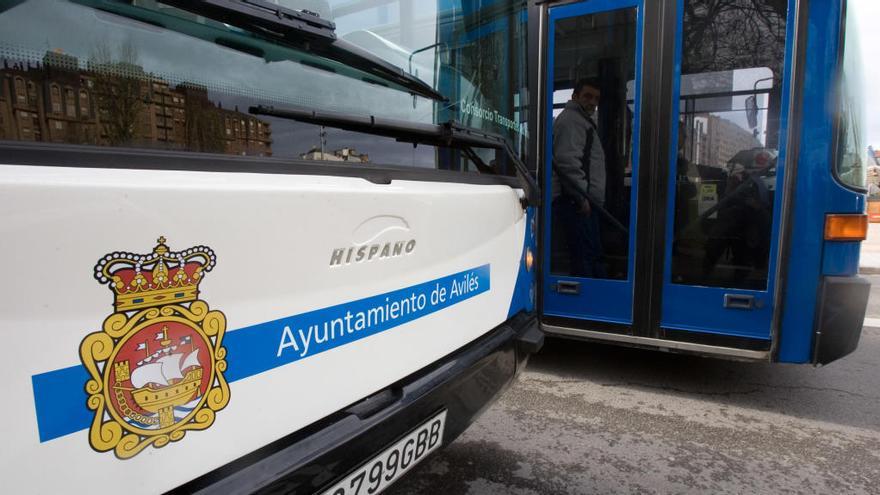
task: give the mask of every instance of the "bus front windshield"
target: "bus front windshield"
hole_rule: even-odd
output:
[[[506,137],[517,150],[525,141],[525,0],[393,0],[385,2],[359,2],[348,0],[287,0],[276,2],[286,8],[314,13],[335,24],[335,36],[415,77],[447,98],[446,102],[414,95],[379,77],[363,77],[363,73],[268,34],[233,26],[158,1],[33,0],[0,2],[0,54],[4,90],[0,95],[0,139],[279,157],[310,160],[401,165],[469,170],[468,161],[443,150],[248,113],[249,106],[300,107],[429,123],[452,120]]]

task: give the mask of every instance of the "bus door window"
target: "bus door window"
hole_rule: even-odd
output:
[[[675,212],[672,260],[672,283],[759,290],[767,288],[777,164],[780,148],[780,122],[786,30],[787,2],[780,0],[686,0],[684,10],[682,68],[680,83],[680,105],[675,183]]]
[[[630,223],[632,129],[634,109],[627,93],[635,77],[636,37],[636,8],[626,8],[617,10],[561,19],[556,22],[553,69],[553,217],[551,245],[551,271],[554,275],[623,280],[628,279],[629,235],[624,226]],[[585,197],[574,190],[578,184],[590,195],[589,206],[584,205]],[[562,171],[567,165],[569,169],[579,168],[580,172],[566,173]],[[586,146],[590,146],[591,151],[587,157]]]

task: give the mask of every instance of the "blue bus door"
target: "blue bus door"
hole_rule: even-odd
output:
[[[633,316],[634,251],[639,160],[638,156],[640,75],[642,0],[594,0],[549,8],[546,74],[547,99],[544,183],[545,206],[543,273],[543,314],[556,317],[582,319],[624,325],[631,324]],[[599,101],[585,107],[571,99],[575,89],[597,96]],[[552,124],[562,112],[568,114],[561,119],[572,125]],[[589,195],[590,213],[586,212],[584,193]]]
[[[702,1],[593,0],[547,8],[546,17],[544,148],[544,195],[542,269],[542,318],[551,333],[665,346],[661,341],[678,341],[766,354],[771,344],[781,196],[789,93],[788,79],[791,49],[792,2],[754,0],[763,15],[754,22],[753,2],[735,3],[717,12],[701,7]],[[640,121],[642,87],[657,100],[643,106],[653,117]],[[642,37],[648,31],[655,40],[658,29],[666,42],[644,47]],[[576,185],[592,198],[589,215]],[[647,139],[639,160],[640,127]],[[667,116],[656,102],[672,103]],[[573,90],[588,86],[588,99]]]
[[[705,15],[690,7],[694,0],[679,1],[673,92],[678,103],[671,125],[673,134],[667,188],[665,248],[660,325],[666,335],[685,340],[697,333],[714,339],[720,345],[768,350],[771,342],[780,213],[785,156],[789,91],[788,77],[792,46],[793,3],[766,0],[735,6],[721,14]],[[735,40],[730,33],[756,18],[754,8],[762,14],[753,27],[739,31]],[[759,46],[762,50],[750,50],[731,57],[741,46]]]

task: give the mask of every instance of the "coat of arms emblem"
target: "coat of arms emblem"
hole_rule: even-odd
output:
[[[223,312],[209,309],[207,303],[199,299],[199,284],[216,263],[215,255],[209,247],[199,246],[172,253],[161,236],[151,254],[115,252],[101,258],[95,267],[95,278],[113,290],[115,311],[103,321],[103,330],[89,334],[80,344],[81,359],[90,376],[85,386],[88,396],[87,405],[94,413],[89,435],[90,445],[99,452],[113,450],[119,459],[131,458],[151,445],[157,448],[182,439],[188,430],[203,430],[213,425],[216,412],[224,408],[229,401],[230,391],[223,374],[226,369],[226,349],[221,345],[227,323]]]

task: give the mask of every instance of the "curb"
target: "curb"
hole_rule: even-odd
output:
[[[863,323],[863,327],[868,328],[876,329],[880,329],[880,318],[871,318],[869,317],[864,319]]]
[[[858,273],[864,275],[876,275],[880,274],[880,267],[866,266],[860,266],[858,270]]]

